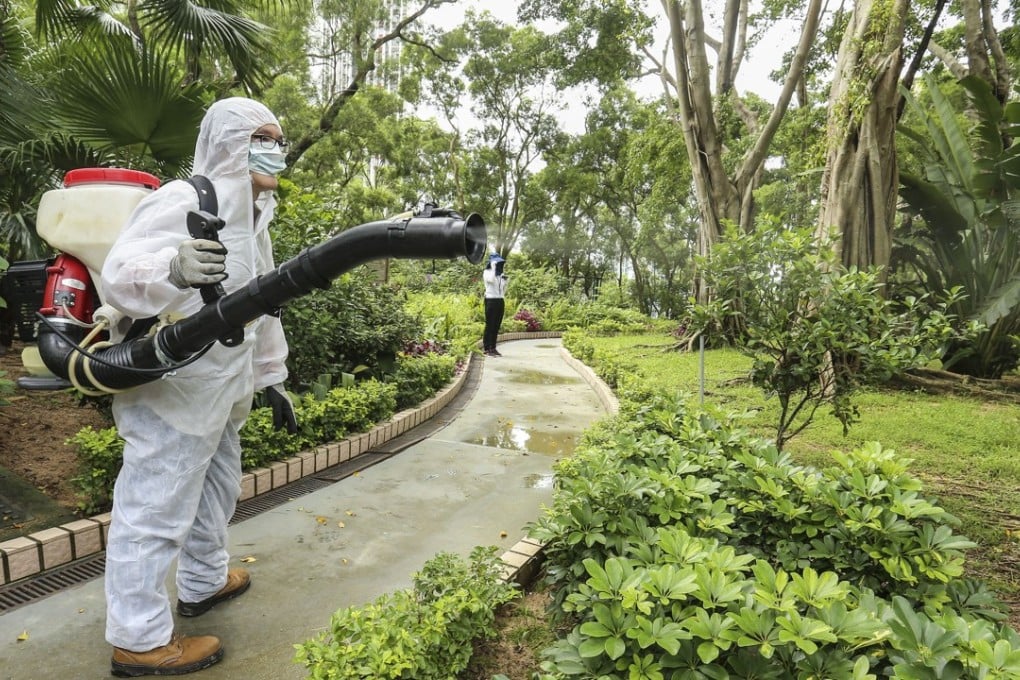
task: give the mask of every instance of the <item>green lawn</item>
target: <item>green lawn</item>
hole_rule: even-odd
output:
[[[867,441],[875,441],[913,461],[911,471],[926,483],[926,491],[963,522],[959,531],[981,544],[970,556],[970,573],[989,582],[1013,606],[1014,621],[1020,619],[1020,455],[1020,406],[960,396],[932,395],[914,391],[868,388],[855,396],[861,418],[844,437],[841,425],[823,406],[807,429],[788,443],[786,450],[803,462],[827,467],[831,450],[849,451]],[[587,337],[599,354],[607,350],[632,367],[636,378],[661,390],[686,392],[696,404],[700,398],[700,353],[671,351],[676,341],[669,336]],[[768,399],[747,380],[751,360],[732,350],[706,350],[704,357],[704,406],[740,415],[755,434],[773,439],[778,409],[775,399]]]

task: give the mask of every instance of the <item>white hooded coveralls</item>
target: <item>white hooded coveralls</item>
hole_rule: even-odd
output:
[[[287,348],[279,318],[265,316],[245,328],[243,344],[231,348],[217,343],[200,359],[159,379],[114,396],[113,411],[118,430],[125,441],[123,466],[115,485],[112,516],[106,551],[107,642],[132,651],[146,651],[168,643],[175,628],[165,581],[174,557],[178,558],[176,581],[179,600],[199,602],[224,587],[227,574],[227,525],[240,494],[241,454],[238,433],[250,411],[254,391],[285,380]],[[228,294],[274,266],[268,228],[276,203],[270,191],[259,196],[257,218],[248,163],[249,138],[258,128],[279,122],[264,105],[246,98],[230,98],[213,103],[204,117],[197,140],[193,172],[211,179],[225,225],[218,236],[227,250],[225,290]],[[203,305],[199,291],[193,288],[181,290],[168,281],[169,267],[181,241],[189,238],[185,214],[200,207],[195,187],[184,181],[171,181],[141,200],[104,262],[101,281],[104,301],[133,318],[192,315]]]

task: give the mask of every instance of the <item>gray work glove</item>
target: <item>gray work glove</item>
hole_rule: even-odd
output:
[[[267,400],[273,412],[273,423],[274,429],[279,430],[285,428],[291,436],[297,433],[297,422],[293,404],[282,382],[267,387],[265,391]]]
[[[227,278],[225,263],[226,249],[218,242],[205,239],[189,239],[181,242],[178,248],[178,254],[170,261],[169,281],[179,289],[215,284]]]

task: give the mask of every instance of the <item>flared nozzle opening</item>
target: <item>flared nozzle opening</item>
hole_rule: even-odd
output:
[[[480,215],[473,213],[466,218],[464,232],[465,240],[465,255],[467,260],[472,264],[477,264],[481,263],[486,253],[487,239],[487,232],[484,220]]]

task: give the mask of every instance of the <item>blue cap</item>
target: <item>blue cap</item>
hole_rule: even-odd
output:
[[[505,262],[505,259],[495,252],[492,252],[489,257],[489,262],[492,263]]]

